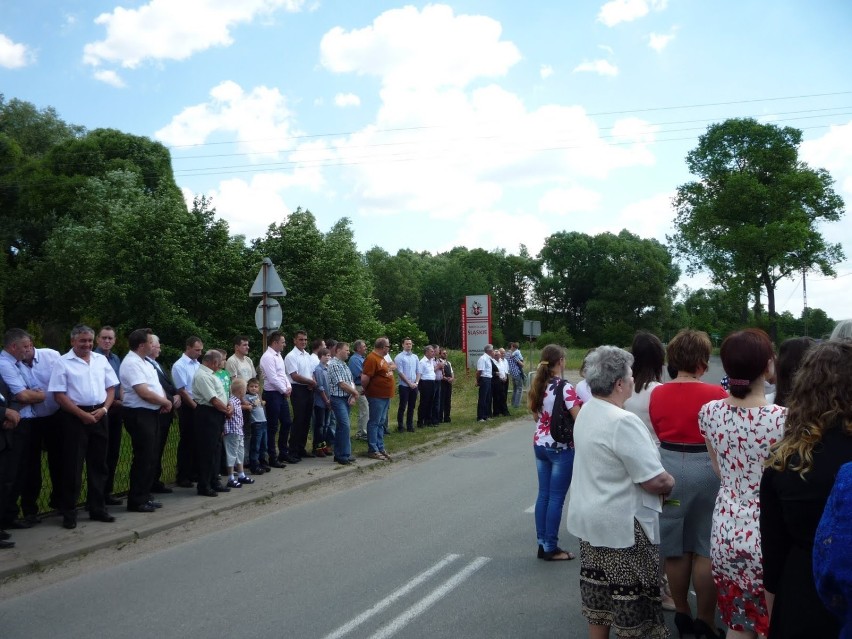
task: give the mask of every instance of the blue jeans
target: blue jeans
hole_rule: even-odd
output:
[[[350,422],[350,408],[347,398],[331,396],[331,410],[336,419],[337,423],[334,441],[334,459],[348,460],[351,455]]]
[[[369,418],[367,426],[368,438],[368,448],[369,452],[384,451],[384,426],[390,402],[390,398],[376,398],[368,397],[369,411]]]
[[[477,409],[477,420],[488,419],[491,415],[491,378],[480,377],[478,381],[479,383]]]
[[[551,552],[558,547],[558,533],[561,522],[563,506],[572,478],[574,455],[574,449],[559,449],[536,445],[534,448],[539,488],[535,508],[535,521],[538,544],[542,545],[546,552]]]
[[[521,400],[523,389],[524,380],[522,376],[512,377],[513,383],[512,406],[514,408],[519,408]]]
[[[250,468],[256,468],[259,464],[260,459],[267,446],[267,422],[255,422],[251,424],[251,431],[252,437],[251,441],[250,462]]]

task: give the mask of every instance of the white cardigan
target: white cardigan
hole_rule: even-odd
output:
[[[624,548],[634,545],[634,518],[639,522],[651,543],[659,544],[659,514],[662,510],[661,498],[644,490],[640,484],[664,472],[658,449],[643,422],[635,415],[597,397],[584,405],[577,416],[574,432],[575,458],[572,480],[568,497],[567,530],[595,547]]]

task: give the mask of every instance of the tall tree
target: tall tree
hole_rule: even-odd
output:
[[[670,239],[679,255],[688,262],[687,273],[707,271],[716,285],[726,285],[732,280],[745,283],[738,289],[750,291],[765,289],[773,338],[777,332],[775,289],[779,281],[803,270],[816,270],[827,276],[835,275],[833,266],[844,258],[840,245],[828,243],[817,228],[820,222],[838,221],[843,213],[843,201],[832,189],[833,180],[825,169],[812,169],[797,158],[802,132],[793,128],[760,123],[752,118],[730,120],[710,126],[697,145],[687,156],[687,166],[700,180],[681,185],[674,200],[676,232]]]

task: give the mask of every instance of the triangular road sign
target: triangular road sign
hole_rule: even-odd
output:
[[[271,296],[281,297],[286,296],[286,290],[274,266],[269,258],[263,258],[263,264],[250,291],[250,297],[261,297],[265,294]]]

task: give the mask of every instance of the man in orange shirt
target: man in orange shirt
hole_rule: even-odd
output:
[[[368,436],[368,457],[379,460],[392,461],[384,448],[384,427],[391,398],[394,396],[394,381],[393,374],[385,358],[390,348],[389,340],[385,337],[380,337],[375,341],[374,350],[366,357],[361,374],[361,383],[369,405],[369,418],[367,426]]]

